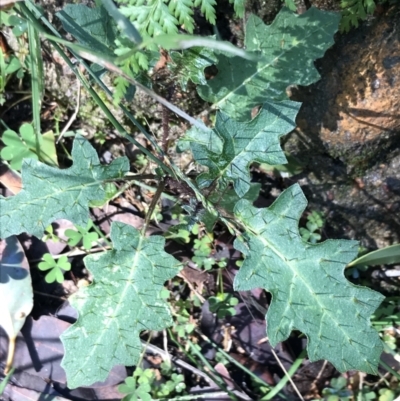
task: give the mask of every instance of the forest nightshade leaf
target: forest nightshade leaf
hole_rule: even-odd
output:
[[[307,202],[299,185],[295,184],[282,193],[270,208],[258,209],[245,200],[240,200],[235,208],[235,215],[246,228],[244,239],[235,241],[235,248],[245,254],[245,260],[234,280],[235,290],[242,291],[262,287],[273,295],[266,317],[267,323],[267,335],[272,346],[288,338],[292,330],[298,329],[308,337],[308,354],[311,361],[326,359],[342,372],[353,369],[377,375],[377,368],[383,347],[377,331],[371,326],[370,318],[384,298],[381,294],[367,288],[354,285],[345,278],[343,270],[346,265],[357,256],[358,246],[357,241],[341,240],[328,240],[322,243],[312,244],[302,240],[298,230],[299,219],[306,206]]]
[[[204,75],[204,69],[209,66],[213,65],[216,61],[216,57],[212,49],[209,49],[205,47],[192,47],[194,48],[183,50],[182,52],[174,51],[170,52],[171,62],[168,63],[168,66],[180,84],[183,90],[187,91],[187,85],[189,80],[196,84],[206,84],[207,82]]]
[[[259,113],[252,121],[244,123],[235,121],[222,112],[218,113],[214,130],[202,131],[194,127],[187,132],[184,141],[189,141],[195,159],[198,163],[208,167],[209,171],[200,175],[197,180],[200,187],[207,187],[216,180],[233,181],[235,191],[241,198],[250,189],[250,176],[248,168],[251,162],[274,164],[281,164],[286,163],[286,158],[280,146],[280,137],[295,129],[295,118],[300,107],[300,103],[288,101],[265,103]]]
[[[111,238],[115,249],[103,253],[85,257],[84,261],[87,268],[93,275],[94,281],[92,285],[81,289],[70,298],[72,306],[79,311],[79,319],[60,337],[66,350],[62,365],[67,374],[68,388],[74,388],[104,380],[113,366],[118,365],[132,366],[138,363],[142,349],[139,333],[144,330],[161,330],[173,323],[168,305],[160,296],[165,281],[174,277],[182,267],[176,259],[164,251],[165,239],[160,236],[151,236],[147,238],[132,226],[113,221],[111,228]]]
[[[113,56],[112,50],[115,46],[115,41],[118,32],[116,24],[113,18],[111,17],[103,6],[91,8],[83,4],[67,4],[62,10],[56,13],[57,17],[60,19],[64,29],[75,37],[79,42],[88,46],[96,51]]]
[[[247,22],[245,44],[246,51],[260,54],[260,61],[251,61],[219,53],[217,62],[218,74],[206,84],[198,87],[198,92],[201,97],[233,118],[242,121],[249,120],[252,108],[261,105],[270,100],[287,100],[286,89],[289,85],[308,85],[318,80],[320,76],[314,65],[314,60],[323,56],[324,52],[334,43],[333,36],[337,30],[341,14],[310,8],[306,13],[298,15],[284,7],[270,26],[266,26],[259,17],[252,15]]]
[[[125,156],[115,160],[109,165],[101,165],[97,153],[87,140],[80,136],[75,136],[72,152],[73,166],[63,170],[51,167],[33,159],[24,159],[22,166],[22,180],[23,188],[17,195],[5,198],[0,195],[0,238],[4,238],[24,232],[40,237],[43,235],[45,228],[55,220],[64,218],[80,226],[86,226],[89,218],[89,202],[96,200],[102,200],[106,197],[103,185],[107,180],[122,178],[129,169],[129,161]]]

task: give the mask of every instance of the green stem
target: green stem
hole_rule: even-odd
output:
[[[219,386],[221,390],[227,392],[232,398],[234,400],[238,401],[237,397],[232,391],[228,390],[226,385],[224,381],[209,363],[205,358],[196,348],[190,340],[187,340],[191,348],[192,353],[197,356],[203,364],[203,368],[200,369],[214,382]],[[195,366],[198,366],[198,363],[195,358],[185,350],[179,342],[175,338],[171,330],[168,328],[168,332],[171,339],[176,345],[182,353],[184,353],[187,358],[192,361]],[[204,369],[205,365],[208,369],[208,371]],[[209,373],[212,372],[212,374]]]
[[[112,248],[113,247],[112,243],[108,240],[102,231],[94,224],[92,224],[92,227],[97,234],[105,241],[108,246]]]
[[[294,362],[290,368],[287,373],[273,389],[265,396],[259,401],[263,401],[270,400],[280,392],[287,383],[292,376],[293,376],[304,360],[307,354],[306,350],[303,350],[301,353]]]
[[[387,364],[384,361],[380,360],[379,364],[394,376],[399,380],[400,380],[400,374],[393,369]]]
[[[208,371],[212,372],[212,376],[213,380],[231,396],[233,400],[234,400],[238,401],[238,397],[231,391],[228,389],[226,384],[224,381],[215,370],[208,361],[197,348],[190,340],[187,340],[188,343],[191,349],[192,353],[198,357],[205,367],[207,367]]]
[[[111,0],[102,0],[102,4],[109,14],[115,20],[122,31],[129,40],[136,44],[140,44],[143,41],[141,35],[127,17],[122,14]]]
[[[35,136],[36,153],[41,161],[41,151],[40,147],[41,131],[41,121],[40,114],[42,101],[43,79],[43,68],[40,43],[38,32],[32,24],[28,24],[28,38],[30,58],[31,85],[32,95],[32,103],[33,125]]]
[[[234,364],[236,366],[251,377],[255,382],[271,390],[271,386],[248,369],[239,362],[237,361],[222,349],[215,343],[203,334],[200,334],[202,339],[204,340],[208,343],[224,356],[224,357],[228,359],[230,363]],[[283,398],[287,398],[283,395],[282,396]]]
[[[75,74],[82,84],[92,97],[96,103],[98,105],[109,120],[117,130],[120,135],[125,138],[136,146],[147,156],[167,173],[172,176],[176,176],[171,169],[163,163],[147,149],[144,147],[127,133],[120,123],[119,123],[100,97],[87,80],[82,76],[77,67],[68,57],[58,44],[49,39],[52,45]],[[38,22],[36,18],[24,3],[21,3],[20,6],[23,13],[35,27],[40,32],[45,36],[50,37],[44,31],[42,26]],[[43,20],[43,16],[39,14],[41,19]],[[78,55],[74,55],[79,59],[81,59]],[[57,40],[57,37],[52,39]],[[33,5],[34,9],[37,8]]]

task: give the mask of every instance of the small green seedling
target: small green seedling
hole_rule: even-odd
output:
[[[182,338],[186,338],[187,336],[188,335],[192,333],[196,326],[192,323],[190,323],[190,316],[189,312],[185,309],[181,309],[178,316],[177,314],[176,317],[176,324],[174,327],[175,332],[177,333],[178,337]]]
[[[60,239],[54,232],[53,226],[51,225],[50,225],[45,229],[45,233],[43,237],[42,236],[42,241],[45,242],[49,240],[53,241],[54,242],[59,242],[60,240]]]
[[[182,374],[172,373],[169,380],[168,380],[160,386],[160,388],[157,392],[157,397],[167,397],[173,394],[174,393],[180,393],[185,390],[186,386],[184,382],[184,377]]]
[[[196,263],[199,268],[203,268],[206,270],[210,270],[216,263],[220,268],[225,267],[225,261],[221,259],[219,262],[213,257],[210,256],[213,250],[213,245],[214,239],[212,234],[207,234],[199,239],[195,239],[193,249],[194,247],[194,255],[192,259],[194,263]],[[196,234],[196,232],[193,233]]]
[[[119,385],[117,390],[124,394],[128,394],[123,398],[123,401],[149,401],[153,399],[153,397],[167,397],[172,395],[175,393],[180,393],[185,390],[186,386],[184,382],[184,376],[181,374],[173,373],[173,370],[170,365],[163,363],[161,366],[161,372],[167,380],[163,382],[156,379],[156,375],[153,369],[143,369],[138,366],[132,376],[127,378],[124,384]]]
[[[379,401],[392,401],[395,399],[396,395],[396,394],[393,390],[386,388],[384,388],[379,390]]]
[[[302,239],[309,242],[314,244],[321,240],[320,232],[325,222],[323,216],[323,214],[315,211],[313,211],[307,218],[306,228],[302,227],[299,229]]]
[[[337,378],[333,378],[330,382],[331,387],[323,389],[322,394],[326,401],[350,401],[352,394],[349,390],[346,389],[347,382],[344,377],[339,377]]]
[[[210,311],[216,313],[218,318],[223,318],[227,316],[233,316],[237,313],[234,307],[238,304],[238,299],[231,294],[225,293],[218,293],[217,296],[209,298],[209,305]]]
[[[94,141],[99,144],[103,146],[107,139],[107,134],[105,132],[101,131],[96,131],[94,135]]]
[[[149,369],[144,370],[138,366],[132,376],[125,379],[125,383],[118,386],[118,391],[124,394],[128,394],[123,398],[123,401],[148,401],[152,400],[151,391],[151,385],[153,382],[155,377],[153,371]]]
[[[83,247],[85,250],[89,250],[93,247],[93,243],[97,241],[100,238],[96,232],[89,232],[93,226],[93,221],[89,220],[86,228],[80,227],[81,226],[76,226],[77,231],[68,228],[65,232],[66,237],[68,237],[68,245],[74,247],[82,241]]]
[[[52,283],[56,281],[61,284],[64,280],[64,271],[68,271],[71,269],[71,265],[68,261],[68,259],[66,256],[62,256],[56,261],[51,254],[47,253],[43,255],[43,261],[39,263],[38,268],[43,271],[49,270],[45,277],[45,281],[48,283]]]
[[[36,137],[33,128],[31,124],[26,123],[21,125],[19,130],[20,136],[14,130],[7,130],[3,132],[1,139],[5,146],[0,152],[0,156],[5,160],[9,161],[11,168],[19,171],[21,168],[23,158],[39,159],[35,152],[36,144]]]

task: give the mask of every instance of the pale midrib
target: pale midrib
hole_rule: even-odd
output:
[[[101,185],[105,182],[109,180],[108,178],[102,180],[94,181],[90,183],[86,184],[82,184],[72,187],[64,188],[42,197],[36,197],[23,203],[23,207],[28,206],[29,206],[33,203],[37,203],[39,201],[45,202],[47,199],[57,197],[57,195],[65,193],[72,191],[80,190],[84,189],[88,187]],[[23,191],[27,194],[30,194],[27,189]],[[15,198],[13,197],[9,197],[11,198],[3,198],[5,199],[9,199],[11,200]],[[18,212],[17,208],[15,211]],[[19,195],[14,195],[17,196]]]
[[[132,268],[130,269],[130,273],[122,292],[117,305],[114,310],[114,315],[117,315],[121,308],[127,292],[131,289],[131,284],[130,280],[132,279],[135,272],[136,272],[138,259],[140,255],[142,245],[144,237],[140,234],[140,240],[137,249],[135,250],[135,254],[132,263]],[[103,336],[107,333],[110,326],[114,319],[108,318],[108,322],[101,331],[101,334],[97,337],[99,344],[102,344],[102,340]],[[89,362],[91,359],[93,354],[95,354],[95,350],[97,350],[97,346],[93,346],[87,359]],[[118,328],[120,326],[117,319]]]
[[[245,155],[242,157],[245,157],[246,153],[252,153],[252,152],[248,150],[248,149],[253,142],[255,140],[262,136],[262,134],[266,133],[267,132],[263,130],[259,130],[257,134],[252,138],[250,138],[247,144],[239,153],[235,154],[233,159],[222,169],[219,170],[219,176],[222,178],[229,168],[238,158],[240,162],[240,156]],[[276,119],[267,126],[270,127],[275,124],[277,118],[279,120],[279,117],[276,117]],[[278,135],[278,138],[275,137],[273,138],[276,142],[279,138],[279,137],[284,135],[283,133]],[[235,138],[232,137],[232,143],[235,144]],[[255,160],[256,159],[252,159],[247,163],[246,167],[250,162]],[[273,139],[271,142],[272,146],[273,144]],[[235,145],[234,148],[235,150]]]
[[[256,72],[246,79],[239,85],[222,98],[212,106],[213,109],[217,108],[221,104],[225,103],[227,99],[228,99],[243,87],[255,77],[261,73],[267,68],[268,68],[281,57],[287,53],[293,50],[296,46],[292,46],[277,56],[270,62],[268,63],[264,66],[259,69],[258,70],[258,67]],[[313,31],[306,35],[299,44],[303,42],[318,31],[319,29],[317,31]]]
[[[321,303],[318,296],[314,297],[313,292],[311,288],[306,281],[295,267],[290,265],[292,265],[278,249],[271,244],[266,238],[261,236],[260,233],[257,233],[261,239],[266,245],[270,249],[289,267],[293,274],[296,274],[301,280],[307,288],[311,297],[315,299],[321,309],[325,313],[333,319],[331,320],[336,322],[336,319],[334,317],[329,311],[329,309],[323,310],[322,306],[325,307],[327,306],[325,304]],[[348,334],[346,333],[340,325],[336,324],[336,325],[342,332],[345,337],[349,338]],[[359,354],[358,350],[357,351]]]

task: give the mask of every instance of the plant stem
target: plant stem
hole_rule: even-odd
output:
[[[286,384],[292,376],[293,376],[304,360],[307,354],[306,350],[303,350],[294,362],[290,368],[287,373],[280,381],[267,395],[263,397],[260,401],[265,401],[270,400],[281,391]]]

